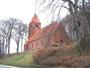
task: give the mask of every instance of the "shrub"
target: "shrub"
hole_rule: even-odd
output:
[[[46,48],[36,49],[33,53],[33,61],[34,59],[33,63],[38,63],[39,64],[41,62],[38,62],[50,56],[52,56],[55,51],[52,47],[48,47],[50,48]]]

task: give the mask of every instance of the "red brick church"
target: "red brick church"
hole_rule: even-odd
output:
[[[55,44],[59,45],[62,44],[68,44],[69,40],[69,39],[66,32],[65,33],[64,26],[63,25],[57,22],[54,22],[47,26],[43,28],[41,28],[41,23],[37,16],[35,15],[34,15],[31,22],[29,23],[29,27],[28,38],[27,42],[26,42],[24,47],[25,51],[28,51],[33,50],[39,48],[47,47],[52,46]]]

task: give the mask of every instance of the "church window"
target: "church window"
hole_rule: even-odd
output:
[[[41,45],[41,41],[39,41],[38,44]]]
[[[34,25],[37,27],[38,27],[38,24]]]
[[[33,45],[32,43],[32,47],[33,49]]]
[[[54,42],[53,45],[53,47],[58,47],[59,45],[59,44]]]
[[[53,44],[54,48],[55,47],[59,46],[57,44]]]
[[[43,41],[41,41],[41,46],[43,43]]]
[[[63,40],[61,38],[60,42],[63,43]]]
[[[36,43],[36,48],[37,46],[37,41]]]

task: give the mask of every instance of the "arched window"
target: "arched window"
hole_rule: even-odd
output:
[[[33,49],[33,44],[31,45],[32,47]]]
[[[43,41],[41,41],[41,45],[43,45]]]
[[[40,42],[39,40],[38,45],[41,45],[41,41]]]
[[[62,43],[64,43],[62,39],[59,41]]]
[[[35,24],[36,27],[38,27],[38,24]]]
[[[36,48],[38,44],[37,43],[36,41]]]

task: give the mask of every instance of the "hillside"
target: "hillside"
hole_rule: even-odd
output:
[[[12,55],[6,58],[2,59],[0,59],[0,64],[4,64],[9,65],[22,67],[27,68],[55,68],[59,67],[68,68],[79,68],[77,67],[82,68],[90,68],[90,53],[86,54],[87,53],[82,53],[82,55],[78,55],[75,51],[74,53],[75,47],[72,45],[65,45],[63,46],[58,46],[60,47],[56,46],[52,48],[40,49],[39,49],[32,52],[20,53],[21,54],[15,53],[17,54],[12,54]]]
[[[15,66],[21,66],[19,67],[30,65],[32,61],[32,53],[30,52],[26,52],[28,53],[22,53],[18,54],[17,52],[17,54],[13,54],[10,56],[6,57],[2,59],[0,59],[0,64],[3,64]]]

